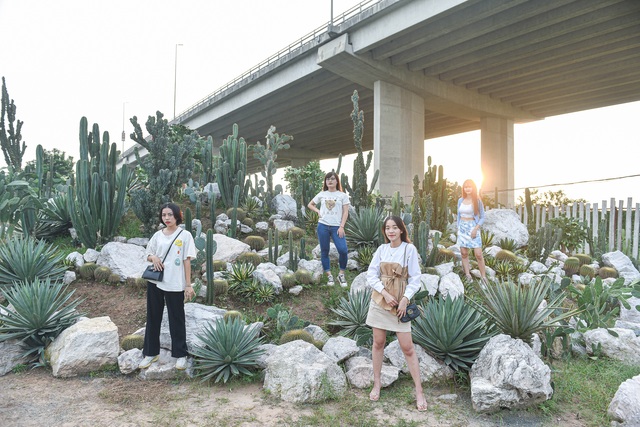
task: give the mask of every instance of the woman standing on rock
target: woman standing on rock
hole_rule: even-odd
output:
[[[463,269],[466,279],[471,280],[469,257],[469,249],[473,249],[482,280],[486,281],[485,261],[483,257],[481,236],[480,229],[485,219],[485,213],[483,204],[478,195],[477,187],[473,180],[469,179],[463,182],[461,198],[457,202],[457,225],[458,229],[457,242],[460,248]]]
[[[166,227],[154,233],[147,246],[147,261],[152,262],[156,271],[164,271],[161,281],[147,281],[147,317],[143,353],[144,358],[139,365],[140,370],[147,368],[159,358],[161,325],[165,302],[167,308],[172,347],[172,357],[177,358],[175,367],[179,370],[187,369],[187,352],[184,301],[196,295],[191,284],[191,259],[196,257],[195,246],[191,233],[183,231],[179,226],[183,220],[181,210],[175,203],[165,203],[160,209],[160,220]]]
[[[317,194],[308,205],[309,209],[318,213],[319,215],[317,230],[318,239],[321,250],[321,260],[324,271],[328,278],[327,285],[334,286],[334,280],[330,268],[329,249],[330,251],[330,239],[332,239],[339,254],[339,270],[338,279],[340,286],[347,287],[347,283],[345,275],[345,271],[347,263],[347,246],[344,229],[348,216],[349,207],[350,203],[349,196],[342,191],[341,185],[338,177],[335,172],[330,172],[325,175],[324,180],[323,191]]]
[[[402,323],[399,319],[405,315],[407,304],[420,287],[420,269],[416,247],[410,243],[406,227],[401,218],[394,216],[388,216],[383,223],[383,232],[386,244],[379,246],[374,255],[367,271],[367,283],[373,290],[366,324],[373,328],[373,344],[372,351],[374,382],[370,395],[370,401],[376,401],[380,398],[381,382],[381,372],[387,331],[395,332],[410,371],[415,387],[417,409],[422,412],[427,410],[427,403],[423,393],[419,365],[411,334],[411,322]]]

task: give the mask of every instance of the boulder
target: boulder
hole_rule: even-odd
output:
[[[120,349],[118,333],[118,329],[108,316],[104,316],[80,321],[66,329],[46,348],[45,355],[51,366],[53,375],[57,377],[73,377],[95,371],[107,366],[116,364]]]
[[[331,262],[338,263],[339,259],[339,254],[333,242],[330,242],[329,253],[329,258]],[[319,243],[312,251],[312,254],[315,259],[320,259],[321,257],[321,251]]]
[[[295,226],[295,225],[294,221],[281,219],[277,219],[273,221],[274,228],[278,230],[280,237],[280,239],[288,239],[288,234],[289,230]]]
[[[256,231],[266,234],[268,232],[269,226],[268,222],[264,221],[260,221],[260,222],[255,223],[254,227]]]
[[[64,273],[63,282],[66,285],[68,285],[75,281],[77,277],[75,272],[73,271],[67,271]]]
[[[620,303],[620,320],[627,322],[634,323],[640,323],[640,312],[637,307],[640,307],[640,298],[634,297],[630,297],[627,301],[631,308],[627,309]]]
[[[136,245],[141,246],[146,248],[150,239],[149,238],[135,237],[130,239],[129,240],[128,238],[127,243]]]
[[[533,261],[529,266],[529,271],[530,271],[535,274],[543,274],[547,272],[548,268],[547,266],[538,261]]]
[[[364,357],[351,357],[345,362],[346,373],[346,377],[350,384],[355,387],[361,389],[372,387],[373,383],[373,365],[371,359]],[[383,388],[392,384],[398,379],[399,375],[400,369],[392,365],[384,364],[383,363],[381,371],[381,384]]]
[[[640,337],[637,337],[633,331],[628,329],[614,328],[607,329],[602,328],[587,331],[583,334],[588,354],[594,354],[594,349],[600,346],[600,354],[615,360],[618,360],[630,365],[640,366]],[[617,336],[612,335],[609,331],[613,331]]]
[[[313,336],[314,340],[320,341],[324,343],[325,343],[329,340],[329,336],[327,332],[325,332],[321,327],[312,324],[305,327],[304,330],[308,332]]]
[[[358,346],[355,340],[341,336],[336,336],[328,339],[324,345],[322,351],[333,359],[339,363],[358,353]]]
[[[451,272],[441,277],[439,285],[439,290],[442,296],[445,298],[449,295],[452,300],[460,296],[464,296],[464,286],[460,278],[456,273]]]
[[[483,229],[493,234],[495,244],[503,239],[513,239],[518,247],[522,247],[528,244],[529,234],[526,227],[521,221],[519,216],[514,210],[508,209],[492,209],[485,212],[485,221],[483,225]]]
[[[442,362],[435,359],[426,352],[421,346],[414,344],[415,352],[418,358],[422,382],[433,380],[441,380],[452,379],[454,374],[453,370]],[[404,355],[398,341],[396,340],[387,345],[384,351],[384,355],[392,365],[398,368],[405,373],[409,373],[409,369]]]
[[[331,357],[319,350],[312,344],[299,340],[297,340],[278,346],[266,360],[267,367],[265,370],[264,389],[270,391],[272,395],[280,398],[285,401],[302,403],[322,401],[328,398],[339,398],[345,394],[347,387],[346,377],[343,371]]]
[[[612,421],[612,426],[640,426],[640,374],[623,382],[618,389],[608,408],[608,414]]]
[[[226,310],[210,306],[197,303],[189,303],[184,305],[185,311],[186,333],[187,346],[190,353],[193,347],[201,345],[201,341],[196,336],[202,334],[208,324],[214,325],[217,319],[223,317]],[[169,327],[168,314],[165,306],[161,325],[160,342],[160,347],[169,350],[172,348]]]
[[[141,349],[134,348],[123,352],[118,356],[117,360],[119,369],[121,373],[127,375],[137,370],[140,363],[144,357]]]
[[[605,266],[614,267],[618,271],[619,277],[623,277],[626,286],[635,280],[640,279],[640,273],[634,266],[629,257],[620,251],[614,251],[602,255],[602,260]]]
[[[269,285],[273,287],[276,294],[280,294],[283,290],[282,283],[277,271],[277,267],[271,263],[261,263],[256,269],[253,273],[253,277],[260,283]]]
[[[180,377],[185,375],[189,377],[193,377],[193,358],[188,358],[187,366],[186,370],[182,371],[175,369],[175,364],[177,359],[172,357],[170,351],[162,348],[160,350],[159,359],[148,368],[139,370],[138,378],[145,380],[171,380],[177,377]]]
[[[553,393],[550,381],[550,370],[526,343],[521,340],[502,334],[491,338],[481,351],[470,372],[471,386],[471,398],[474,410],[478,412],[494,412],[504,408],[521,408],[536,405],[549,399]]]
[[[278,346],[274,344],[267,343],[265,344],[261,344],[258,348],[259,350],[263,350],[264,352],[256,361],[257,365],[264,370],[267,366],[266,360],[273,352]]]
[[[112,272],[118,274],[122,280],[132,277],[141,277],[143,272],[150,263],[146,261],[145,249],[140,246],[126,243],[110,242],[104,245],[96,262],[98,265],[110,268]]]
[[[100,254],[101,253],[93,249],[90,248],[86,250],[84,255],[83,256],[85,262],[96,262]]]
[[[26,364],[30,362],[32,358],[25,356],[26,349],[23,345],[21,341],[15,339],[11,339],[1,342],[0,343],[0,376],[2,376],[13,370],[13,368],[21,364]]]
[[[250,246],[245,243],[222,234],[214,234],[213,237],[217,245],[216,253],[212,256],[214,260],[222,260],[228,262],[234,262],[241,253],[250,251],[251,250]]]
[[[425,274],[421,274],[420,277],[421,287],[420,291],[428,291],[430,296],[435,296],[438,290],[440,279],[441,278],[437,275]]]
[[[308,260],[300,259],[298,262],[298,268],[304,268],[312,273],[312,279],[313,283],[320,283],[323,273],[323,269],[321,261],[317,260]]]
[[[367,273],[366,271],[357,275],[352,281],[350,288],[350,293],[351,295],[368,288],[367,279]]]
[[[453,272],[454,264],[453,262],[447,262],[449,263],[445,263],[435,266],[436,271],[438,275],[438,276],[442,277],[448,274]]]
[[[285,218],[289,217],[297,218],[297,204],[295,200],[290,195],[284,194],[277,194],[272,200],[271,204],[275,212]]]
[[[85,262],[83,255],[78,252],[73,252],[68,255],[67,254],[66,260],[71,260],[74,264],[75,268],[79,268],[83,266]]]

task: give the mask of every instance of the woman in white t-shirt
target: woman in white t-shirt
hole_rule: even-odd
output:
[[[345,275],[345,271],[347,263],[347,246],[344,229],[348,216],[349,207],[350,203],[349,196],[343,192],[338,175],[334,172],[330,172],[325,175],[324,180],[323,191],[317,194],[308,205],[309,209],[318,213],[319,217],[317,231],[318,238],[321,251],[321,260],[324,271],[328,278],[327,285],[334,286],[334,280],[330,268],[329,249],[330,251],[330,239],[332,239],[339,254],[339,268],[338,281],[342,287],[347,287],[347,283]]]
[[[142,369],[147,368],[158,359],[160,351],[160,331],[165,302],[167,307],[171,342],[172,357],[177,358],[175,367],[179,370],[186,370],[188,352],[187,348],[184,303],[185,298],[191,299],[195,294],[191,284],[191,259],[196,257],[194,241],[191,234],[178,226],[182,223],[182,214],[179,207],[173,203],[165,203],[160,210],[160,220],[166,227],[154,234],[147,245],[147,261],[153,263],[155,269],[164,271],[162,281],[147,281],[147,317],[143,353],[144,357],[138,367]]]

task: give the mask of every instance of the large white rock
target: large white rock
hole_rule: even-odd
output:
[[[29,363],[31,359],[28,357],[24,356],[26,349],[19,340],[11,339],[6,341],[0,342],[0,376],[5,375],[18,365]]]
[[[630,309],[626,309],[621,303],[620,306],[620,320],[633,323],[640,323],[640,311],[637,309],[640,305],[640,298],[634,297],[630,297],[627,301],[630,306]]]
[[[502,239],[508,238],[516,242],[517,247],[521,247],[528,244],[529,234],[525,225],[520,220],[519,216],[514,210],[508,209],[492,209],[485,212],[485,221],[482,228],[494,235],[494,243],[498,243]]]
[[[80,321],[66,329],[52,342],[46,350],[45,355],[52,368],[52,372],[55,377],[72,377],[98,370],[106,366],[116,364],[120,349],[118,333],[118,329],[108,316],[104,316]]]
[[[201,341],[196,336],[203,333],[207,325],[214,325],[217,319],[223,317],[226,310],[211,306],[195,303],[189,303],[184,305],[185,309],[186,340],[189,353],[193,347],[201,345]],[[168,312],[165,306],[161,325],[160,342],[160,347],[171,351],[172,347],[169,327]]]
[[[300,259],[298,262],[298,268],[304,268],[312,273],[312,279],[313,283],[320,283],[323,273],[323,269],[321,261],[317,260],[308,260]]]
[[[73,271],[65,271],[63,278],[63,283],[66,285],[68,285],[72,283],[76,280],[76,273]]]
[[[618,271],[619,277],[625,278],[624,279],[626,286],[635,280],[640,279],[640,273],[634,266],[629,257],[620,251],[615,251],[603,254],[602,258],[604,266],[614,267]]]
[[[323,347],[322,351],[337,362],[341,362],[356,354],[359,349],[356,342],[352,339],[341,336],[336,336],[328,339]]]
[[[99,252],[94,249],[88,248],[85,252],[84,256],[83,257],[86,263],[87,262],[96,262],[100,254],[100,252]]]
[[[140,363],[144,357],[142,350],[137,348],[134,348],[123,352],[119,355],[117,359],[120,372],[126,375],[131,373],[137,370]]]
[[[320,327],[316,325],[310,324],[303,329],[308,332],[313,336],[314,340],[319,341],[325,343],[329,340],[329,336],[327,332],[326,332]]]
[[[373,365],[371,359],[364,357],[351,357],[345,362],[346,374],[347,379],[351,385],[357,388],[362,389],[371,387],[373,384]],[[384,364],[383,363],[381,371],[381,387],[387,387],[396,381],[399,376],[400,369],[392,365]]]
[[[473,407],[477,412],[493,412],[503,408],[521,408],[536,405],[550,398],[553,392],[550,382],[550,370],[527,344],[520,340],[502,334],[491,338],[481,351],[470,372],[471,384],[471,396]]]
[[[442,296],[445,297],[449,296],[452,299],[456,299],[457,297],[464,296],[464,286],[459,276],[455,272],[451,272],[441,277],[439,284],[439,290]]]
[[[290,402],[312,402],[324,400],[328,397],[338,398],[346,393],[347,386],[346,375],[334,360],[311,344],[300,340],[296,340],[280,346],[266,359],[267,368],[265,370],[264,389],[270,391],[272,395]]]
[[[597,329],[586,331],[584,336],[587,351],[590,355],[594,353],[594,349],[600,346],[600,353],[606,357],[624,362],[624,363],[636,366],[640,366],[640,337],[637,337],[633,331],[628,329],[614,328],[608,329],[616,333],[617,337],[610,334],[608,330],[604,328],[597,328]]]
[[[289,230],[295,226],[294,222],[290,220],[279,219],[275,219],[273,222],[274,228],[278,230],[280,239],[288,239],[288,234]]]
[[[418,359],[420,370],[421,379],[423,382],[431,380],[444,380],[453,378],[454,373],[453,370],[443,363],[429,355],[420,345],[414,344],[414,348]],[[408,373],[409,369],[404,355],[398,341],[396,340],[387,345],[384,351],[384,355],[392,365],[398,367],[403,373]]]
[[[438,290],[440,279],[439,275],[424,274],[420,274],[421,291],[427,291],[430,296],[435,296]]]
[[[622,383],[613,398],[608,408],[608,414],[612,421],[612,426],[640,426],[640,374]]]
[[[170,380],[185,375],[189,377],[193,377],[193,359],[189,357],[187,360],[187,368],[183,371],[175,369],[175,364],[177,359],[172,357],[170,351],[161,348],[160,350],[159,359],[148,368],[139,370],[138,378],[145,380]]]
[[[228,262],[234,262],[239,255],[245,252],[251,251],[250,246],[245,243],[222,234],[213,234],[213,237],[216,242],[217,247],[212,259],[217,260],[222,260]]]
[[[436,271],[439,276],[442,277],[452,272],[453,272],[454,264],[453,262],[447,262],[449,263],[445,263],[435,266]]]
[[[141,277],[141,276],[147,265],[151,265],[146,260],[144,248],[140,246],[131,244],[115,242],[111,242],[104,245],[96,262],[98,265],[110,268],[112,272],[120,275],[122,280],[132,277]]]
[[[280,294],[283,289],[281,279],[277,271],[278,268],[284,268],[286,271],[286,268],[281,266],[277,267],[271,263],[261,263],[256,269],[253,273],[253,276],[259,283],[269,285],[273,287],[276,294]]]
[[[367,279],[367,273],[366,271],[357,275],[352,281],[350,289],[350,294],[354,294],[357,292],[362,291],[368,288]]]
[[[271,204],[276,213],[284,217],[297,217],[297,204],[295,200],[290,195],[284,194],[277,194],[272,200]]]
[[[67,255],[66,260],[72,261],[74,264],[75,268],[79,268],[83,266],[85,262],[84,256],[78,252],[77,251],[71,253]]]

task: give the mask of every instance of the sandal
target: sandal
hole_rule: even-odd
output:
[[[417,402],[416,403],[416,407],[419,413],[420,412],[426,412],[428,408],[428,405],[426,400],[426,398],[422,404]],[[424,396],[423,397],[424,399]]]
[[[371,401],[375,402],[379,400],[380,395],[380,391],[374,393],[373,389],[370,393],[369,397],[370,401]]]

